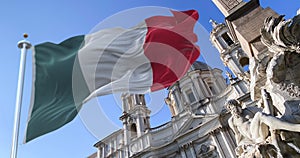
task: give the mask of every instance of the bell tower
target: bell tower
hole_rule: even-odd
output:
[[[210,40],[214,47],[216,47],[220,54],[220,57],[223,62],[225,66],[227,66],[236,77],[249,76],[248,70],[249,60],[249,59],[246,53],[242,50],[239,42],[234,40],[228,28],[225,24],[221,23],[217,23],[217,22],[211,19],[210,22],[211,23],[213,28],[210,34]]]
[[[267,82],[266,76],[258,76],[256,71],[260,71],[262,72],[266,70],[268,62],[272,56],[272,53],[268,49],[261,41],[261,28],[263,27],[265,19],[269,17],[274,17],[276,18],[280,16],[270,8],[262,8],[260,5],[259,0],[247,0],[247,2],[240,0],[222,0],[212,0],[219,9],[224,14],[227,27],[234,41],[238,41],[242,49],[249,58],[249,66],[251,78],[250,83],[250,88],[251,96],[252,100],[258,100],[261,96],[261,87]]]
[[[120,119],[123,123],[124,139],[124,144],[127,145],[131,142],[130,141],[143,135],[150,127],[150,113],[151,111],[147,108],[145,98],[143,94],[124,94],[121,96],[122,102],[123,114],[120,118]]]

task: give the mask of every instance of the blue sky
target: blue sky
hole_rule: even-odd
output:
[[[218,54],[215,49],[211,47],[207,38],[211,27],[208,21],[212,18],[219,22],[223,22],[224,18],[220,12],[210,0],[116,0],[106,1],[102,0],[74,1],[59,0],[46,1],[28,0],[23,2],[13,0],[0,3],[0,36],[1,53],[0,64],[0,72],[1,76],[0,81],[1,88],[0,93],[1,106],[0,117],[0,157],[5,158],[10,156],[16,93],[20,53],[16,45],[19,40],[22,40],[22,33],[29,33],[29,41],[34,45],[42,42],[49,41],[57,43],[69,37],[81,34],[87,34],[98,24],[105,19],[122,11],[138,7],[152,6],[163,7],[179,10],[197,9],[200,15],[199,23],[202,28],[199,32],[204,31],[199,41],[203,58],[209,64],[222,69],[222,65],[214,64],[219,62]],[[74,120],[62,128],[51,133],[36,139],[26,144],[22,144],[27,119],[31,90],[31,50],[27,55],[27,59],[25,80],[18,148],[18,157],[23,158],[54,157],[58,158],[63,157],[81,158],[89,155],[96,151],[93,144],[120,126],[118,118],[121,114],[119,106],[118,95],[100,97],[96,100],[94,105],[101,105],[100,113],[88,113],[94,109],[92,105],[86,107],[91,108],[84,111]],[[151,122],[152,126],[158,125],[170,120],[170,113],[162,101],[166,91],[161,91],[156,93],[148,95],[147,100],[152,106],[154,112]],[[300,6],[299,0],[261,0],[261,5],[265,7],[269,6],[280,14],[285,14],[287,19],[293,17]],[[132,22],[132,18],[122,20]],[[99,118],[95,115],[102,115]]]

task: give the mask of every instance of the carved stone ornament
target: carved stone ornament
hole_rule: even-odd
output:
[[[295,16],[293,19],[285,20],[283,15],[282,15],[277,18],[271,17],[265,19],[264,25],[261,31],[262,39],[261,39],[264,44],[268,47],[270,51],[275,52],[293,52],[300,53],[300,15]]]
[[[284,20],[283,16],[279,16],[278,18],[270,17],[265,20],[263,28],[261,29],[261,33],[262,37],[261,40],[268,48],[273,54],[271,59],[268,63],[266,71],[267,78],[266,89],[271,92],[274,98],[278,98],[278,104],[282,104],[279,106],[283,106],[284,103],[289,100],[299,100],[300,98],[300,40],[300,15],[297,15],[293,18],[288,20]],[[280,109],[284,109],[284,107],[277,107]]]
[[[250,61],[250,65],[251,79],[252,83],[250,85],[251,91],[254,92],[251,97],[256,100],[260,98],[259,89],[262,87],[266,88],[271,94],[273,98],[276,98],[275,102],[279,101],[277,104],[283,105],[286,100],[299,100],[300,78],[300,15],[298,15],[293,18],[288,20],[284,20],[284,16],[279,16],[278,18],[272,17],[266,18],[262,29],[261,30],[261,39],[262,43],[268,47],[269,52],[265,52],[259,55],[260,59],[255,58]],[[284,107],[278,108],[284,110]],[[276,94],[277,96],[273,95]]]
[[[218,154],[216,152],[216,147],[214,145],[210,145],[202,144],[199,149],[197,153],[197,158],[199,157],[200,158],[213,158],[217,157]]]
[[[236,0],[227,0],[227,4],[230,9],[239,4],[240,3]]]

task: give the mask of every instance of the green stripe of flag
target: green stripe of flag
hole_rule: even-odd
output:
[[[50,42],[39,44],[34,47],[33,66],[34,67],[33,74],[33,91],[31,104],[25,139],[25,143],[39,136],[57,129],[69,122],[75,117],[82,104],[82,101],[89,95],[89,91],[83,78],[78,62],[77,53],[84,41],[84,36],[76,36],[66,40],[59,44],[48,43]]]

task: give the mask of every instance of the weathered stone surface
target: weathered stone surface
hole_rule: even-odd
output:
[[[296,15],[293,19],[288,20],[284,20],[283,16],[275,17],[270,17],[265,20],[263,28],[261,30],[262,43],[268,48],[268,51],[259,51],[261,55],[250,59],[250,68],[251,80],[250,89],[254,89],[251,94],[253,99],[260,99],[261,107],[263,107],[263,112],[257,112],[251,119],[243,111],[247,109],[242,109],[235,104],[232,104],[233,101],[229,102],[229,109],[233,115],[229,120],[229,124],[235,133],[238,146],[235,150],[240,157],[263,157],[267,155],[271,157],[300,157],[300,141],[294,138],[300,136],[300,70],[300,15]],[[259,96],[258,87],[264,90]],[[258,125],[256,121],[262,122]],[[245,123],[251,127],[244,126]],[[244,132],[249,130],[250,133]]]

